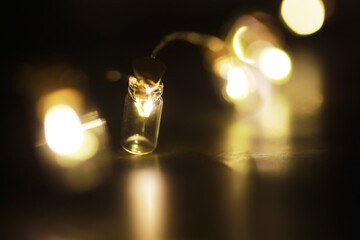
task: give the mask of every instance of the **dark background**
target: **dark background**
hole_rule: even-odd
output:
[[[53,225],[41,228],[55,229],[61,237],[62,232],[56,227],[67,221],[83,230],[87,224],[96,225],[95,219],[107,219],[111,224],[97,231],[94,238],[83,236],[75,239],[131,239],[124,229],[116,236],[112,212],[115,205],[113,201],[114,176],[123,176],[131,167],[131,163],[122,161],[114,163],[114,171],[103,185],[92,191],[80,194],[61,194],[49,184],[39,163],[33,146],[36,122],[28,96],[24,95],[15,88],[20,67],[24,64],[38,62],[66,62],[83,71],[87,77],[91,94],[108,123],[111,143],[114,150],[118,144],[119,123],[122,116],[122,106],[127,87],[125,82],[110,83],[105,80],[105,71],[112,69],[131,74],[131,60],[136,57],[148,55],[164,35],[177,31],[193,31],[221,36],[225,35],[228,22],[242,13],[261,11],[271,14],[282,32],[288,49],[303,46],[317,54],[325,67],[324,88],[325,102],[321,114],[322,134],[309,139],[295,139],[294,143],[300,150],[294,158],[300,162],[304,159],[312,163],[302,164],[285,179],[269,178],[252,169],[250,176],[251,193],[249,198],[254,199],[249,218],[249,235],[241,239],[345,239],[352,229],[350,217],[353,211],[353,192],[359,192],[356,182],[359,141],[358,135],[359,123],[358,113],[359,105],[358,53],[359,45],[357,34],[359,21],[359,4],[355,1],[335,1],[334,12],[318,33],[305,37],[297,37],[288,32],[281,23],[279,16],[280,1],[229,1],[159,1],[82,1],[11,1],[1,6],[1,81],[5,98],[2,116],[4,149],[0,164],[1,186],[1,235],[6,239],[43,239],[32,237],[28,227],[34,219],[56,219]],[[208,80],[211,76],[204,66],[204,60],[198,47],[182,42],[172,43],[157,56],[166,63],[163,121],[161,128],[158,152],[164,171],[175,186],[174,194],[180,195],[174,218],[181,219],[172,223],[168,239],[240,239],[234,229],[242,221],[216,216],[221,211],[216,207],[224,200],[221,196],[222,182],[232,173],[222,165],[217,165],[216,157],[202,153],[197,149],[212,148],[209,138],[220,135],[223,127],[213,128],[213,121],[206,112],[210,109],[225,116],[232,114],[230,108],[221,104]],[[285,217],[283,225],[278,225],[272,221],[279,212],[268,209],[276,208],[278,203]],[[313,141],[319,143],[326,153],[310,154],[300,149],[311,149]],[[70,233],[66,233],[69,239],[73,239]],[[200,187],[200,192],[195,188],[194,184]],[[193,200],[184,197],[191,195]]]

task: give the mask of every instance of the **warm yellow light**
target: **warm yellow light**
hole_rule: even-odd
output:
[[[82,125],[84,131],[85,130],[86,130],[98,127],[103,125],[105,121],[102,119],[99,118],[95,119],[91,121],[87,122]]]
[[[84,105],[84,98],[82,93],[75,89],[71,88],[64,88],[49,93],[41,97],[37,104],[37,111],[39,119],[43,120],[45,115],[48,111],[50,109],[55,106],[60,105],[65,105],[69,106],[77,112],[79,113],[83,111]]]
[[[151,113],[151,112],[154,107],[152,100],[150,98],[145,101],[142,100],[136,101],[135,100],[135,104],[138,110],[140,116],[145,117],[149,117]]]
[[[284,89],[284,92],[292,105],[292,111],[295,115],[308,116],[316,116],[323,103],[324,99],[323,92],[323,81],[322,68],[316,56],[312,52],[308,52],[304,49],[301,49],[294,53],[294,61],[295,63],[292,71],[291,82],[288,83]],[[306,97],[304,97],[304,93],[306,93]]]
[[[273,98],[266,102],[261,110],[259,115],[263,133],[265,137],[276,138],[286,138],[290,133],[290,125],[291,109],[288,100],[280,95],[274,95]]]
[[[226,87],[226,91],[229,97],[235,99],[245,98],[248,94],[249,90],[248,81],[247,77],[245,73],[242,69],[237,67],[234,67],[229,70],[227,77],[228,82]]]
[[[210,38],[206,45],[210,50],[215,52],[218,51],[222,50],[224,48],[224,44],[223,40],[220,39],[215,37]]]
[[[99,146],[99,142],[96,136],[92,132],[84,131],[84,138],[80,147],[75,151],[71,153],[64,155],[61,157],[56,158],[57,164],[63,167],[72,167],[78,165],[78,164],[87,160],[94,156],[95,154],[98,150]]]
[[[70,154],[76,152],[81,146],[84,138],[83,131],[80,120],[78,116],[74,110],[70,107],[66,105],[58,105],[53,107],[46,113],[44,126],[45,128],[45,134],[46,140],[50,148],[56,152],[60,154]]]
[[[228,166],[234,170],[242,173],[246,173],[249,169],[249,159],[250,157],[248,153],[251,148],[251,142],[254,134],[254,130],[251,122],[238,119],[236,119],[230,123],[227,128],[225,132],[224,138],[222,142],[223,142],[226,154],[223,157],[224,163]]]
[[[130,218],[131,220],[134,239],[143,240],[153,240],[162,239],[163,223],[164,217],[164,200],[163,202],[164,187],[163,180],[159,172],[155,169],[138,169],[138,170],[130,174],[129,182],[130,210]]]
[[[110,70],[106,71],[106,77],[108,81],[113,82],[120,80],[122,78],[122,74],[119,71],[115,70]]]
[[[215,60],[213,67],[214,70],[216,74],[225,79],[226,79],[229,71],[234,65],[233,60],[229,57],[222,57],[220,58]]]
[[[242,44],[240,40],[241,39],[241,35],[246,31],[247,27],[246,26],[242,26],[244,27],[239,28],[234,35],[233,40],[233,48],[236,54],[240,59],[241,60],[249,64],[253,64],[254,62],[253,60],[249,59],[246,58],[244,53],[245,51]]]
[[[265,49],[261,52],[260,59],[260,67],[263,72],[267,76],[275,83],[281,84],[285,83],[287,79],[285,78],[290,74],[291,68],[291,61],[288,55],[283,51],[274,47],[269,47]]]
[[[281,7],[281,15],[288,27],[296,33],[300,35],[308,35],[313,33],[319,30],[322,26],[324,21],[325,15],[325,10],[323,2],[320,0],[283,0]]]

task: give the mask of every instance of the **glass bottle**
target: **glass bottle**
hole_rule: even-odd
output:
[[[161,96],[163,92],[163,84],[160,79],[162,75],[146,74],[149,72],[143,71],[134,62],[134,70],[136,77],[130,77],[129,82],[128,93],[125,99],[124,111],[121,130],[121,145],[124,150],[133,154],[142,155],[150,153],[154,151],[157,145],[160,124],[163,102],[163,100]],[[156,60],[150,60],[151,64]],[[148,59],[144,61],[150,61]]]

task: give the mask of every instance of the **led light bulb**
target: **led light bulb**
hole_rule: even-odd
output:
[[[161,78],[165,71],[165,65],[160,61],[154,58],[139,58],[134,61],[133,65],[135,77],[130,77],[129,82],[128,93],[125,99],[124,112],[121,130],[121,147],[132,154],[144,155],[153,152],[157,145],[158,136],[160,124],[163,102],[162,98],[163,86]]]

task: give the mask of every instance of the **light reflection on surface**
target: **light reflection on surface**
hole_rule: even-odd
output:
[[[325,17],[325,10],[323,2],[320,0],[283,0],[281,7],[281,15],[283,19],[289,28],[296,33],[300,35],[307,35],[312,34],[318,31],[322,27]]]
[[[285,52],[280,49],[279,49],[272,47],[268,47],[261,52],[260,57],[260,62],[259,64],[262,70],[265,74],[267,76],[271,79],[273,83],[282,84],[286,82],[287,78],[291,71],[291,61],[289,57]]]
[[[291,107],[288,102],[288,100],[279,94],[275,94],[272,98],[265,102],[262,108],[259,113],[259,118],[261,129],[261,133],[264,137],[275,138],[282,138],[287,137],[290,133],[290,125]]]
[[[251,146],[255,131],[254,130],[254,125],[250,122],[245,120],[235,119],[229,125],[226,130],[225,138],[224,143],[225,152],[229,154],[220,156],[224,159],[224,163],[231,168],[236,171],[244,174],[248,173],[249,169],[249,162],[250,156],[249,152],[252,146]]]
[[[164,215],[164,182],[158,169],[154,168],[145,168],[141,169],[138,169],[132,172],[129,177],[128,184],[131,218],[132,231],[133,235],[133,239],[140,240],[159,240],[163,239]]]
[[[230,122],[225,132],[223,143],[224,153],[220,154],[222,161],[232,169],[241,174],[248,174],[255,169],[263,173],[280,174],[286,173],[288,165],[289,152],[291,148],[291,144],[289,141],[291,134],[291,109],[287,101],[280,95],[274,94],[260,110],[258,114],[252,116],[247,118],[242,118],[239,116]]]

